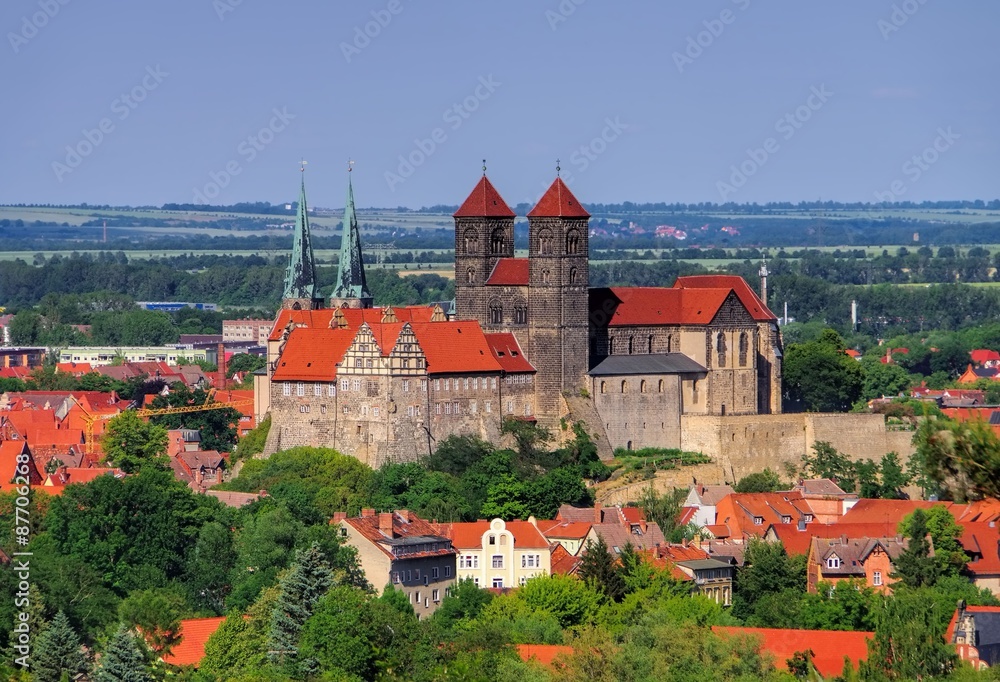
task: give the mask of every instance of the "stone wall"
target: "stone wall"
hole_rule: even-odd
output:
[[[853,459],[878,459],[888,451],[897,451],[904,460],[913,452],[912,432],[886,431],[883,416],[872,414],[831,414],[800,413],[772,415],[732,416],[682,415],[681,420],[681,449],[702,452],[712,458],[725,472],[728,480],[737,480],[746,475],[769,467],[780,472],[784,462],[800,464],[802,456],[810,451],[815,441],[826,441]]]

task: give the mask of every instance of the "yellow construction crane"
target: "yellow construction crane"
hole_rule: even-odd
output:
[[[246,399],[226,403],[214,402],[197,405],[163,408],[146,408],[134,411],[138,417],[144,417],[214,410],[251,405],[255,403],[253,399]],[[99,421],[112,419],[122,413],[112,413],[97,415],[90,415],[80,402],[73,398],[74,402],[84,411],[82,418],[85,424],[85,442],[87,454],[94,454],[94,424]]]

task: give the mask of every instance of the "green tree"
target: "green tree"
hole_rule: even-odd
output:
[[[507,435],[511,435],[515,441],[519,458],[522,463],[532,463],[538,460],[543,451],[542,447],[552,440],[552,435],[549,431],[535,423],[515,418],[504,418],[500,433]]]
[[[940,575],[941,567],[939,563],[931,554],[931,546],[928,540],[927,516],[923,510],[917,508],[908,518],[905,526],[907,543],[907,547],[897,558],[895,562],[895,575],[905,586],[915,588],[925,586],[933,586]]]
[[[868,642],[868,659],[860,665],[862,679],[914,680],[946,677],[956,665],[956,656],[952,647],[945,641],[942,620],[955,609],[955,604],[942,604],[924,590],[897,590],[893,597],[881,597],[873,611],[876,626],[874,638]]]
[[[495,449],[491,444],[483,440],[470,436],[461,436],[451,435],[441,440],[437,448],[425,461],[425,466],[429,469],[446,473],[456,476],[461,476],[477,463],[483,460],[493,453]]]
[[[389,636],[388,632],[378,632],[367,608],[372,598],[357,590],[341,586],[331,589],[316,606],[315,611],[302,628],[299,656],[304,660],[315,660],[321,670],[340,672],[342,676],[355,676],[349,679],[373,679],[376,666],[377,648],[380,636]]]
[[[597,541],[588,541],[585,547],[577,574],[582,579],[593,589],[601,593],[608,599],[612,601],[619,601],[624,597],[626,589],[625,579],[617,559],[611,552],[603,537],[599,535]]]
[[[269,413],[265,418],[246,435],[238,441],[233,456],[234,460],[244,460],[263,451],[271,426],[271,417]]]
[[[431,616],[432,622],[446,629],[450,629],[463,621],[471,621],[478,617],[483,608],[491,602],[494,597],[492,593],[476,586],[471,578],[466,578],[457,582],[446,595],[440,606]]]
[[[598,589],[592,584],[567,575],[556,574],[547,576],[537,576],[530,579],[517,591],[516,597],[535,612],[545,612],[555,617],[563,628],[575,626],[591,622],[596,615],[601,599]]]
[[[829,442],[817,441],[812,446],[814,454],[803,456],[803,472],[815,478],[828,478],[834,480],[845,492],[854,492],[857,484],[857,474],[854,463],[845,455],[837,451]]]
[[[299,632],[312,614],[316,604],[329,589],[333,581],[333,574],[321,551],[317,542],[305,550],[299,550],[291,567],[281,581],[281,592],[273,611],[268,642],[268,655],[271,661],[290,670],[295,668],[297,660]]]
[[[744,566],[737,570],[734,588],[733,614],[737,617],[745,620],[753,616],[757,602],[769,595],[775,595],[787,590],[795,590],[800,592],[805,584],[805,562],[789,557],[780,543],[769,543],[757,538],[751,538],[746,546]]]
[[[512,474],[506,474],[488,486],[486,499],[483,503],[480,512],[482,516],[489,518],[501,518],[505,520],[524,519],[530,515],[530,507],[526,497],[525,484]]]
[[[832,329],[826,329],[816,341],[799,344],[791,344],[787,347],[783,365],[783,377],[785,389],[785,400],[787,408],[823,412],[846,412],[861,397],[863,382],[863,373],[859,363],[844,353],[845,345],[842,338]]]
[[[60,609],[49,625],[41,633],[36,640],[31,659],[31,668],[35,682],[60,682],[64,674],[71,680],[87,672],[88,668],[86,659],[82,650],[80,640],[65,613]]]
[[[903,518],[899,525],[899,532],[908,538],[923,530],[924,535],[929,534],[933,543],[933,560],[937,564],[939,576],[957,576],[963,572],[969,559],[962,547],[960,540],[964,529],[955,520],[954,516],[942,505],[936,505],[926,510],[917,510]],[[917,519],[917,512],[920,512],[921,519]],[[923,523],[923,529],[918,525]],[[922,551],[918,546],[917,551]]]
[[[193,603],[220,615],[223,611],[226,597],[231,587],[230,577],[236,561],[236,552],[233,541],[233,535],[228,528],[218,521],[209,521],[199,528],[197,539],[188,561],[184,583],[188,590]]]
[[[984,421],[955,422],[945,419],[925,419],[916,433],[916,451],[910,465],[922,476],[917,480],[924,484],[932,484],[948,497],[960,502],[971,498],[1000,496],[1000,439]]]
[[[237,438],[236,426],[242,417],[241,413],[234,408],[220,408],[216,409],[152,416],[149,422],[158,424],[167,429],[187,429],[198,430],[201,435],[201,448],[207,450],[216,450],[220,452],[230,452],[235,445]],[[180,382],[176,382],[171,387],[170,393],[165,396],[160,395],[153,400],[151,407],[155,409],[206,405],[212,402],[209,392],[199,388],[192,390]]]
[[[266,366],[266,357],[244,353],[234,353],[227,363],[227,371],[230,376],[238,372],[251,373]]]
[[[136,638],[125,625],[121,625],[109,642],[95,670],[94,678],[95,682],[153,682],[154,678],[147,663],[144,655]]]
[[[775,492],[785,487],[777,473],[768,468],[761,472],[756,472],[749,474],[738,481],[734,489],[738,493],[758,493]]]
[[[860,362],[863,377],[862,381],[861,400],[867,401],[886,396],[890,397],[898,395],[910,386],[913,382],[911,375],[900,365],[893,363],[883,363],[880,357],[872,355],[867,355]]]
[[[132,411],[127,410],[110,420],[102,439],[102,445],[105,455],[105,460],[127,473],[134,473],[147,464],[165,467],[168,438],[167,430],[157,424],[145,422]]]
[[[153,588],[134,592],[122,601],[119,607],[119,614],[122,624],[138,630],[145,639],[148,646],[159,655],[169,652],[179,640],[180,619],[186,615],[187,609],[184,598],[177,592],[168,588]]]
[[[273,612],[281,591],[279,585],[274,585],[263,592],[244,615],[238,610],[231,611],[215,633],[209,639],[205,646],[205,655],[200,669],[220,679],[231,676],[235,678],[264,670],[269,666],[267,641]]]

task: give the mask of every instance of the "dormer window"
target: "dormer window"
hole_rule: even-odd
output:
[[[754,524],[757,525],[762,525],[763,523],[763,517],[758,516],[754,516]]]
[[[791,516],[783,516],[782,519],[782,523],[787,524],[791,523]]]
[[[836,555],[831,555],[827,560],[826,564],[828,569],[839,569],[841,566],[841,562],[840,558]]]

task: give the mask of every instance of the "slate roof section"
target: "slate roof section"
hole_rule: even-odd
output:
[[[486,283],[487,286],[528,286],[530,278],[530,263],[528,258],[502,258],[497,261]]]
[[[630,527],[619,522],[594,524],[593,529],[605,542],[612,551],[619,551],[629,543],[639,550],[645,550],[652,549],[659,545],[664,545],[666,540],[659,526],[654,522],[647,522],[645,531],[640,533],[631,532]]]
[[[704,366],[681,353],[665,353],[667,354],[613,355],[607,357],[590,370],[589,376],[649,375],[666,374],[705,374],[708,370]]]
[[[484,174],[470,194],[460,207],[453,215],[453,217],[487,217],[514,218],[515,214],[503,199],[485,174]]]
[[[589,218],[590,214],[585,210],[560,177],[557,177],[543,195],[534,208],[527,213],[527,217],[566,217]]]
[[[974,624],[974,635],[971,642],[978,651],[980,660],[985,661],[990,667],[994,667],[1000,663],[1000,607],[992,606],[965,606],[963,616],[971,616]],[[955,643],[958,626],[959,610],[956,610],[951,619],[946,632],[946,640],[950,643]]]
[[[815,548],[814,555],[821,564],[824,577],[865,576],[864,563],[872,552],[879,547],[889,555],[890,561],[895,561],[906,548],[907,542],[905,538],[893,537],[872,538],[868,537],[854,538],[842,537],[838,538],[814,538],[812,542]],[[827,560],[835,554],[840,560],[840,567],[832,568],[827,565]]]

